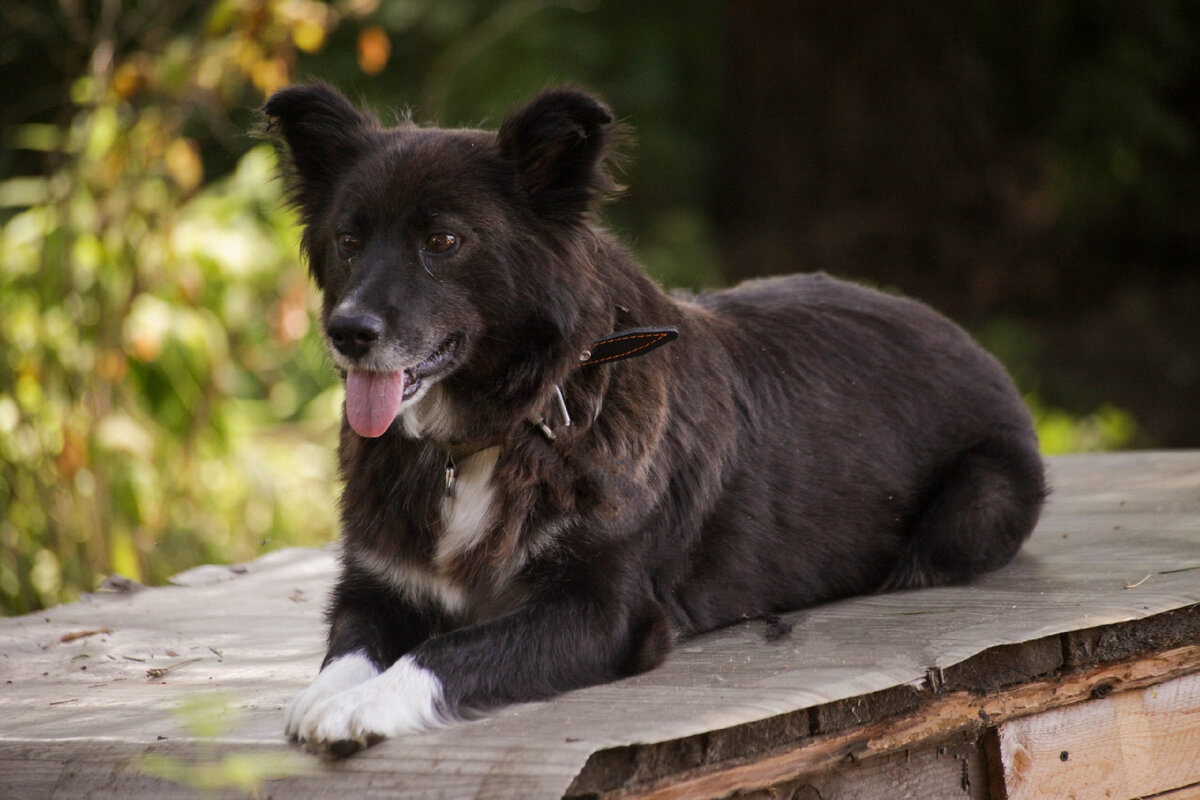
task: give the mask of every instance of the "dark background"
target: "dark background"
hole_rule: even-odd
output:
[[[1106,401],[1133,412],[1140,446],[1200,445],[1200,151],[1200,3],[1180,0],[1108,0],[864,2],[762,0],[667,2],[451,3],[389,2],[362,16],[345,12],[319,53],[295,53],[289,67],[295,78],[323,77],[381,108],[408,107],[419,120],[494,126],[508,107],[546,84],[571,83],[599,91],[637,133],[624,179],[631,189],[610,217],[667,282],[704,285],[797,270],[823,270],[894,288],[927,300],[974,329],[1046,403],[1084,415]],[[64,115],[68,81],[87,68],[91,42],[48,3],[8,3],[1,81],[6,123]],[[181,29],[203,30],[206,3],[123,3],[127,29],[121,48],[152,50]],[[210,176],[230,167],[243,143],[227,127],[195,121]],[[392,49],[384,72],[367,76],[353,58],[357,39],[371,25],[387,33]],[[30,170],[29,160],[9,151],[5,171]],[[83,3],[85,17],[96,21],[111,3]]]

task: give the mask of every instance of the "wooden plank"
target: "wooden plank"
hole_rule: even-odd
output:
[[[1007,800],[1031,800],[1048,797],[1069,797],[1079,800],[1143,797],[1200,782],[1200,674],[1193,674],[1141,690],[1124,692],[1109,697],[1016,720],[998,726],[999,752]]]
[[[984,754],[975,741],[962,741],[940,746],[899,752],[865,762],[852,764],[833,772],[823,772],[763,789],[737,793],[738,800],[874,800],[878,798],[918,798],[922,800],[990,800]],[[679,795],[690,800],[702,800],[694,795]]]
[[[979,736],[985,727],[1090,700],[1096,691],[1116,692],[1147,687],[1152,694],[1160,683],[1187,674],[1189,691],[1195,692],[1200,683],[1200,644],[1091,669],[1059,679],[1038,681],[980,697],[966,690],[938,696],[914,714],[864,725],[843,733],[814,737],[795,748],[740,763],[709,766],[668,776],[640,786],[624,787],[604,794],[605,800],[666,800],[672,797],[724,797],[738,790],[761,789],[809,774],[944,740],[967,731]],[[1200,753],[1200,739],[1190,740],[1194,753]],[[1192,760],[1200,769],[1200,756]]]
[[[35,798],[45,796],[48,788],[56,785],[64,771],[64,764],[60,761],[48,761],[10,758],[0,756],[0,776],[8,776],[0,779],[0,787],[5,798]]]

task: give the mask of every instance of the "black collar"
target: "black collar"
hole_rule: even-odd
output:
[[[629,329],[618,332],[592,343],[591,347],[580,354],[578,367],[607,363],[645,354],[678,338],[678,330],[672,326]],[[561,386],[555,386],[556,410],[559,417],[559,426],[552,426],[545,417],[530,418],[530,422],[551,442],[557,438],[555,427],[571,427],[572,420],[565,401]]]
[[[580,354],[578,367],[582,367],[621,360],[645,354],[678,338],[678,331],[675,327],[665,326],[630,329],[615,333],[608,337],[593,342],[590,348]],[[454,497],[456,490],[456,458],[463,457],[450,448],[446,448],[445,484],[447,495]],[[572,421],[560,386],[554,386],[562,427],[570,427]],[[552,443],[557,437],[555,429],[542,417],[534,417],[528,421]],[[471,452],[479,452],[473,448]]]
[[[589,349],[580,354],[580,367],[615,361],[631,357],[643,355],[678,338],[678,330],[673,327],[650,327],[625,330],[594,342]]]

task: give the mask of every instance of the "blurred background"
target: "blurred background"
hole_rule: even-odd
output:
[[[658,279],[671,286],[713,287],[758,275],[820,269],[922,298],[961,322],[1010,367],[1035,412],[1045,452],[1200,445],[1200,6],[1196,0],[917,0],[901,3],[763,0],[332,0],[0,0],[0,611],[17,614],[80,596],[112,572],[152,584],[196,563],[241,561],[286,544],[321,544],[335,537],[336,479],[333,457],[341,395],[312,323],[315,294],[298,262],[296,221],[283,204],[272,149],[247,135],[265,95],[292,82],[324,78],[388,119],[406,108],[420,122],[495,127],[508,109],[547,85],[572,84],[599,92],[636,134],[619,179],[629,190],[605,215]]]

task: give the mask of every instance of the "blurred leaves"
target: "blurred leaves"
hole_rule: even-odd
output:
[[[208,181],[201,143],[188,132],[194,121],[278,87],[289,79],[295,47],[318,45],[331,18],[325,4],[291,1],[274,3],[218,3],[203,22],[205,36],[179,35],[155,50],[118,51],[121,26],[96,19],[92,68],[69,87],[74,111],[61,127],[39,122],[15,129],[18,146],[52,155],[53,170],[0,183],[0,199],[8,209],[0,231],[0,507],[7,509],[0,531],[6,557],[0,565],[0,604],[10,613],[72,598],[113,570],[152,583],[199,562],[247,559],[276,544],[325,542],[333,532],[332,440],[337,423],[330,371],[309,322],[311,300],[302,271],[295,266],[295,221],[282,202],[272,149],[245,141],[231,173]]]
[[[1042,452],[1049,455],[1083,452],[1102,452],[1122,449],[1130,446],[1137,432],[1136,423],[1129,413],[1108,403],[1103,404],[1091,414],[1079,417],[1058,409],[1048,407],[1035,395],[1027,395],[1026,399],[1035,420]]]
[[[20,211],[0,229],[0,349],[0,503],[11,510],[3,529],[5,549],[18,557],[4,564],[0,587],[6,605],[16,610],[54,601],[91,585],[110,568],[152,583],[196,562],[250,558],[270,544],[323,542],[333,530],[331,443],[337,414],[327,366],[309,321],[311,310],[302,272],[294,267],[294,221],[282,207],[271,148],[259,145],[242,158],[235,173],[182,200],[188,186],[143,168],[120,171],[111,188],[100,188],[83,177],[58,201]],[[83,170],[98,168],[85,152],[76,163]]]
[[[147,753],[134,760],[133,765],[137,772],[188,787],[204,795],[211,793],[226,796],[232,793],[261,798],[264,783],[309,772],[312,765],[298,754],[289,752],[221,753],[216,746],[218,737],[235,730],[240,718],[239,708],[234,699],[220,694],[192,696],[173,711],[179,724],[199,746],[191,759],[186,759],[156,753]]]

